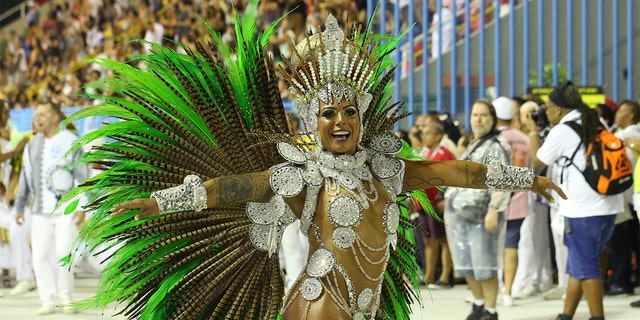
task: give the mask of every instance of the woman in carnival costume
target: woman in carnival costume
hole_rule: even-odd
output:
[[[89,304],[103,306],[115,300],[125,304],[121,312],[129,318],[154,319],[277,319],[408,319],[418,285],[411,226],[406,208],[395,201],[400,193],[436,185],[533,191],[551,199],[548,189],[563,192],[547,178],[534,176],[532,170],[491,163],[413,161],[411,153],[392,132],[395,123],[406,115],[399,115],[400,104],[389,105],[393,63],[387,58],[400,39],[362,31],[341,29],[333,16],[327,17],[325,31],[291,47],[290,71],[279,70],[288,81],[307,134],[290,132],[280,97],[274,65],[263,48],[273,31],[273,25],[260,35],[256,32],[255,1],[242,17],[236,17],[237,51],[232,52],[213,31],[216,54],[199,44],[195,50],[185,47],[185,56],[160,47],[144,57],[145,70],[105,59],[97,62],[115,71],[116,77],[98,84],[118,94],[104,98],[106,105],[82,111],[70,119],[106,114],[122,119],[82,138],[77,146],[103,136],[111,141],[85,156],[84,163],[97,162],[110,168],[66,196],[91,191],[94,200],[88,207],[96,212],[80,237],[93,249],[105,244],[119,248],[106,265],[96,296]],[[285,298],[277,251],[283,228],[299,218],[301,230],[309,238],[310,250],[307,266]]]

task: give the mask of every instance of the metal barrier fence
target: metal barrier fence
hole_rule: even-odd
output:
[[[27,10],[27,6],[25,0],[2,0],[2,7],[0,10],[0,28],[5,26],[9,24],[13,21],[17,19],[26,15]]]
[[[405,128],[411,125],[416,115],[432,112],[449,112],[465,123],[468,130],[468,116],[472,102],[481,97],[513,96],[525,94],[529,86],[552,86],[566,79],[583,86],[601,86],[606,95],[617,102],[624,99],[638,99],[638,91],[634,86],[640,81],[634,67],[640,62],[640,55],[633,56],[640,40],[640,19],[634,20],[634,14],[640,7],[640,0],[473,0],[457,1],[436,0],[434,19],[441,22],[433,26],[429,24],[428,0],[382,1],[372,20],[376,30],[397,35],[404,31],[400,26],[412,26],[394,58],[400,67],[395,78],[395,95],[406,102],[407,109],[414,115],[400,125]],[[372,16],[376,7],[375,0],[368,0],[368,17]],[[451,3],[461,5],[453,10],[445,5]],[[452,46],[446,46],[447,39],[454,39]],[[430,49],[434,44],[436,49],[430,57]]]

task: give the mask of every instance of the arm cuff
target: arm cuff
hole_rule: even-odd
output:
[[[207,192],[201,179],[195,175],[189,175],[185,177],[183,184],[170,188],[158,191],[152,192],[150,197],[156,199],[158,204],[160,214],[182,211],[200,211],[207,208]]]
[[[503,191],[513,191],[528,190],[532,187],[535,175],[532,169],[522,167],[502,165],[496,157],[487,157],[485,164],[487,167],[487,171],[485,184],[490,190]]]

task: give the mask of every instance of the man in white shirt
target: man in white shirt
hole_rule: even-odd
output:
[[[65,118],[59,107],[52,102],[37,105],[33,116],[35,124],[43,129],[26,145],[15,205],[16,222],[21,225],[25,220],[24,214],[28,199],[31,198],[32,242],[33,265],[39,294],[42,305],[37,311],[38,315],[50,314],[56,312],[59,298],[65,313],[74,313],[71,297],[74,281],[73,266],[60,266],[57,262],[69,255],[80,226],[84,221],[84,212],[77,210],[70,214],[64,214],[66,207],[65,203],[56,208],[58,200],[75,186],[86,179],[87,173],[86,166],[80,165],[68,170],[68,166],[79,159],[81,153],[77,152],[71,156],[64,155],[78,137],[70,131],[60,127],[60,122]]]
[[[555,181],[567,194],[568,200],[558,199],[558,215],[564,217],[565,229],[564,239],[568,249],[567,271],[569,280],[563,311],[556,320],[572,320],[583,293],[586,297],[592,320],[604,320],[603,299],[604,295],[602,273],[599,267],[599,259],[605,244],[613,233],[616,214],[623,210],[622,195],[609,196],[603,195],[593,190],[584,178],[581,171],[585,168],[586,162],[585,146],[594,141],[597,133],[596,128],[601,125],[596,111],[584,104],[577,89],[570,81],[550,92],[547,104],[547,117],[554,126],[550,131],[543,145],[538,150],[534,159],[534,165],[537,170],[553,163],[554,175],[560,181]],[[581,126],[578,132],[565,123],[575,121]],[[568,161],[579,147],[572,164]]]

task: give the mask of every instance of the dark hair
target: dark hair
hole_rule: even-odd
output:
[[[544,104],[545,103],[539,95],[533,94],[527,94],[523,96],[523,99],[526,101],[530,101],[534,102],[540,106]]]
[[[581,114],[581,119],[582,123],[580,127],[580,131],[579,135],[583,144],[587,145],[595,141],[597,131],[596,129],[601,125],[597,111],[584,103],[578,89],[570,80],[565,83],[557,86],[549,95],[549,100],[561,108],[578,110]]]
[[[521,105],[528,101],[524,98],[520,96],[514,96],[510,99],[516,102],[518,106],[523,106]]]
[[[308,13],[308,9],[307,4],[305,1],[297,1],[290,3],[287,7],[287,11],[290,11],[290,15],[296,14],[300,14],[306,17]]]
[[[439,123],[444,127],[444,132],[448,137],[450,139],[455,143],[457,143],[461,136],[460,125],[458,121],[448,112],[436,113],[438,112],[429,112],[428,115],[436,118]]]
[[[613,126],[613,125],[615,121],[615,112],[613,108],[606,104],[600,103],[596,105],[597,112],[598,112],[600,117],[606,122],[609,127]]]
[[[624,105],[629,105],[630,107],[629,112],[631,113],[632,117],[632,123],[637,123],[640,119],[640,104],[637,102],[633,100],[624,100],[619,103],[620,108]]]
[[[497,133],[496,132],[497,122],[498,120],[495,108],[491,102],[492,101],[490,101],[486,99],[479,99],[474,102],[474,104],[475,104],[479,103],[484,105],[488,108],[493,121],[493,123],[491,129],[487,134]]]

